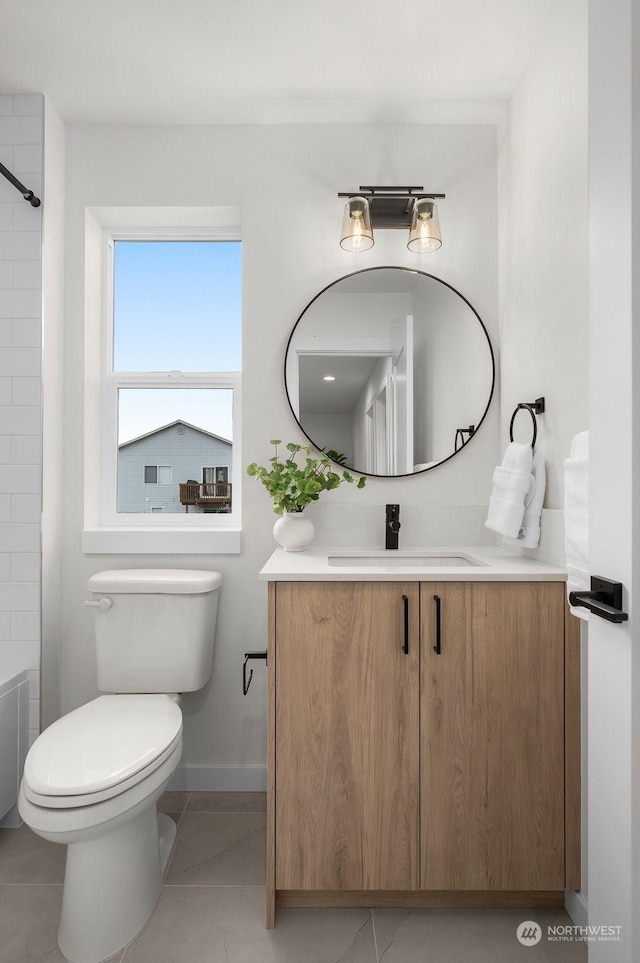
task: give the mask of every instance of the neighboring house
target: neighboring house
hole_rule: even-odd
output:
[[[118,458],[118,513],[176,513],[188,511],[229,511],[231,506],[232,460],[232,442],[180,419],[119,445]]]

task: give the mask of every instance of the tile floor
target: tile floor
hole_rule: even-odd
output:
[[[494,910],[298,909],[280,910],[275,931],[264,929],[265,796],[260,793],[196,793],[168,792],[161,798],[161,808],[178,822],[177,842],[160,900],[146,928],[124,951],[113,958],[116,963],[381,963],[567,963],[587,963],[587,949],[582,942],[549,942],[546,937],[547,925],[571,924],[568,916],[562,910]],[[0,830],[0,963],[65,963],[55,942],[64,868],[64,848],[38,838],[25,826],[18,830]],[[542,926],[543,938],[536,946],[522,946],[515,937],[518,924],[529,917]]]

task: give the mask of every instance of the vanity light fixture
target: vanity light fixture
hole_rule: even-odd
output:
[[[370,214],[370,207],[369,200],[364,196],[350,196],[345,206],[342,225],[340,244],[342,248],[350,253],[358,253],[370,249],[374,243]]]
[[[429,253],[438,249],[442,243],[437,204],[437,200],[447,195],[436,193],[425,193],[422,186],[397,187],[361,186],[358,192],[340,192],[338,196],[347,198],[344,213],[340,241],[340,246],[352,254],[370,249],[374,243],[373,229],[403,229],[409,231],[407,246],[413,253]]]
[[[409,238],[407,245],[409,250],[415,253],[430,253],[440,248],[442,243],[437,204],[435,198],[427,197],[414,201]]]

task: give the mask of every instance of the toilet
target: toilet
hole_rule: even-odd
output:
[[[182,717],[179,693],[201,689],[211,676],[220,573],[205,571],[160,569],[107,571],[92,576],[87,584],[93,599],[84,603],[94,608],[98,690],[106,693],[57,720],[38,737],[27,756],[19,797],[19,811],[26,824],[42,838],[67,845],[62,911],[58,934],[60,950],[70,963],[101,963],[125,947],[141,931],[154,909],[176,837],[176,825],[170,817],[156,811],[156,803],[178,765],[182,750]]]

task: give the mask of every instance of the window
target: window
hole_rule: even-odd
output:
[[[100,515],[102,528],[205,531],[239,528],[239,492],[233,491],[233,475],[241,474],[238,440],[241,378],[241,247],[236,230],[197,230],[127,231],[105,231],[107,296],[103,348],[102,457],[105,470]],[[213,465],[214,481],[225,481],[224,502],[214,501],[218,494],[206,490],[203,465]],[[97,541],[85,538],[85,550],[92,551]],[[190,551],[175,539],[173,551]]]
[[[229,483],[228,474],[229,470],[228,466],[221,466],[219,467],[204,467],[202,470],[202,479],[203,483]]]
[[[172,470],[171,466],[144,465],[144,483],[149,484],[171,485],[172,481]]]

